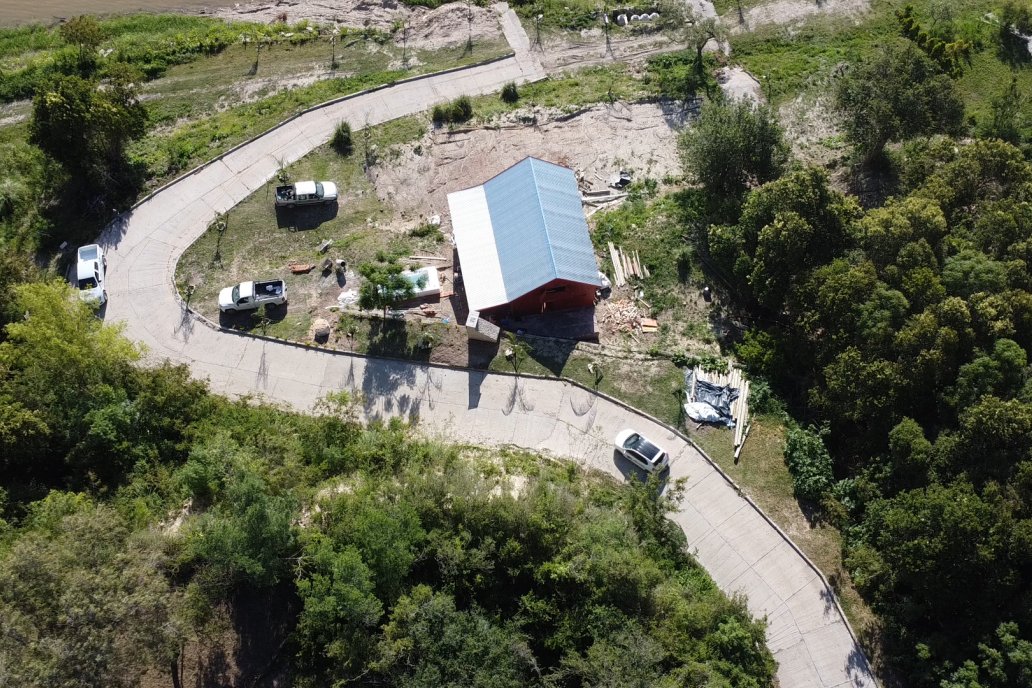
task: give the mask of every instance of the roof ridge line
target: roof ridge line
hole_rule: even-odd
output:
[[[540,192],[540,187],[538,183],[534,161],[538,161],[548,164],[554,164],[531,156],[527,156],[530,165],[533,183],[534,193],[541,218],[546,238],[546,246],[552,267],[552,280],[559,279],[559,275],[552,243],[550,228],[544,213],[544,208]]]

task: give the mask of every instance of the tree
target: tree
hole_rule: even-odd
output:
[[[359,552],[351,546],[339,551],[334,548],[328,538],[317,535],[305,546],[303,571],[297,583],[298,592],[303,605],[296,631],[303,661],[314,666],[325,665],[333,675],[344,678],[358,675],[373,648],[373,634],[383,612],[382,605],[373,592],[374,573],[365,565]]]
[[[72,173],[74,181],[106,198],[118,200],[132,196],[136,181],[125,155],[125,147],[131,141],[142,136],[146,129],[147,113],[137,97],[136,84],[140,73],[129,65],[114,64],[109,69],[109,77],[103,89],[97,83],[74,76],[59,76],[38,92],[33,101],[33,112],[30,124],[30,141]]]
[[[121,517],[111,507],[97,506],[83,496],[52,492],[45,500],[30,505],[31,524],[0,558],[0,618],[4,619],[0,645],[5,683],[30,688],[49,686],[122,687],[138,686],[143,674],[157,666],[166,667],[183,637],[182,625],[178,620],[179,597],[170,587],[161,570],[168,564],[159,539],[131,535]]]
[[[65,21],[59,28],[60,35],[66,43],[77,46],[78,50],[78,67],[83,71],[92,64],[96,56],[97,49],[104,38],[104,33],[96,19],[89,15],[80,15]]]
[[[917,47],[910,42],[898,43],[893,42],[871,59],[852,65],[838,81],[835,90],[835,105],[843,116],[846,133],[867,163],[879,157],[887,143],[935,133],[955,134],[961,132],[964,110],[962,101],[952,80],[940,72],[937,66]]]
[[[831,458],[820,434],[811,429],[791,428],[787,433],[787,442],[784,454],[784,459],[793,478],[794,492],[798,498],[817,502],[831,488],[834,481]]]
[[[396,303],[413,298],[417,288],[423,288],[426,283],[426,276],[421,274],[415,280],[404,274],[405,269],[395,256],[389,256],[380,251],[375,262],[368,262],[361,265],[358,272],[365,279],[359,290],[359,307],[365,310],[382,309],[385,319],[388,307]]]
[[[708,17],[700,17],[690,16],[685,24],[684,35],[684,41],[695,53],[694,65],[697,72],[701,73],[703,69],[703,51],[710,41],[715,41],[719,42],[725,39],[726,35],[722,25],[716,16]]]
[[[860,215],[858,205],[830,187],[825,173],[814,167],[787,174],[750,192],[742,209],[738,224],[732,227],[716,225],[709,229],[709,253],[719,266],[738,279],[750,295],[771,310],[780,311],[786,295],[793,286],[806,280],[810,270],[833,259],[855,241],[856,230],[855,221]]]
[[[403,688],[429,688],[469,686],[480,686],[484,688],[518,688],[527,685],[533,675],[534,661],[524,638],[515,630],[497,625],[478,610],[458,611],[451,595],[435,592],[429,586],[419,585],[396,604],[384,629],[374,668],[389,684]]]
[[[769,107],[742,101],[733,101],[729,103],[711,103],[704,108],[698,122],[686,130],[679,141],[682,163],[685,170],[709,192],[724,198],[735,198],[751,186],[766,183],[780,176],[788,159],[789,150],[774,112]]]
[[[88,432],[87,414],[94,409],[120,404],[125,400],[124,391],[133,381],[135,372],[131,364],[139,358],[138,348],[122,337],[117,327],[103,325],[88,306],[75,299],[65,282],[19,284],[14,290],[14,301],[25,317],[6,326],[7,339],[0,344],[0,367],[6,374],[0,390],[19,402],[20,407],[31,415],[19,421],[19,427],[37,432],[46,427],[45,443],[20,443],[15,451],[3,453],[7,470],[26,471],[45,480],[54,478],[46,475],[53,460],[61,460]],[[102,471],[103,463],[90,468]],[[119,457],[109,456],[106,461],[117,461]]]

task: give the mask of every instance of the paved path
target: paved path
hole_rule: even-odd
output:
[[[837,611],[832,592],[789,542],[751,506],[698,451],[666,428],[608,400],[562,381],[530,379],[348,356],[217,331],[185,311],[175,296],[174,275],[178,259],[217,213],[228,210],[270,180],[281,164],[295,161],[328,139],[337,121],[346,120],[359,127],[426,110],[435,103],[461,95],[496,92],[505,82],[538,79],[543,73],[515,16],[510,10],[502,16],[503,29],[518,55],[492,64],[401,84],[316,110],[237,149],[195,173],[159,191],[110,228],[101,239],[109,255],[107,320],[124,323],[127,337],[146,345],[152,360],[169,359],[189,365],[195,377],[208,379],[214,392],[231,395],[258,394],[304,411],[327,392],[345,389],[363,392],[368,417],[404,416],[427,432],[448,440],[493,445],[511,444],[574,459],[583,465],[619,476],[631,468],[616,457],[610,443],[617,431],[632,425],[667,448],[672,456],[671,478],[687,477],[688,490],[676,516],[700,562],[724,591],[746,593],[751,613],[769,618],[768,643],[778,662],[781,687],[875,686],[868,664]]]

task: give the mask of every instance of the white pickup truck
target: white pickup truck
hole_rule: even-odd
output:
[[[327,181],[318,182],[314,181],[304,181],[286,185],[276,187],[275,206],[284,206],[292,208],[298,205],[305,205],[325,203],[329,204],[337,201],[338,191],[335,183]]]
[[[288,303],[285,284],[281,278],[262,282],[249,281],[241,282],[240,284],[222,289],[219,294],[219,307],[222,312],[232,312],[256,309],[263,305],[272,306]]]

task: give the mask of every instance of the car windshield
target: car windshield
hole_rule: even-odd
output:
[[[316,196],[321,198],[324,194],[324,188],[322,183],[320,182],[316,182]]]
[[[80,290],[91,290],[97,288],[97,281],[93,278],[86,278],[78,280],[78,286]]]
[[[651,443],[639,434],[634,434],[626,441],[625,448],[635,451],[650,461],[654,461],[661,451],[658,447]]]
[[[97,251],[97,245],[90,245],[79,248],[78,255],[80,261],[91,261],[96,260],[98,256]]]
[[[235,302],[239,300],[240,294],[239,285],[233,287],[231,295],[233,301]]]

